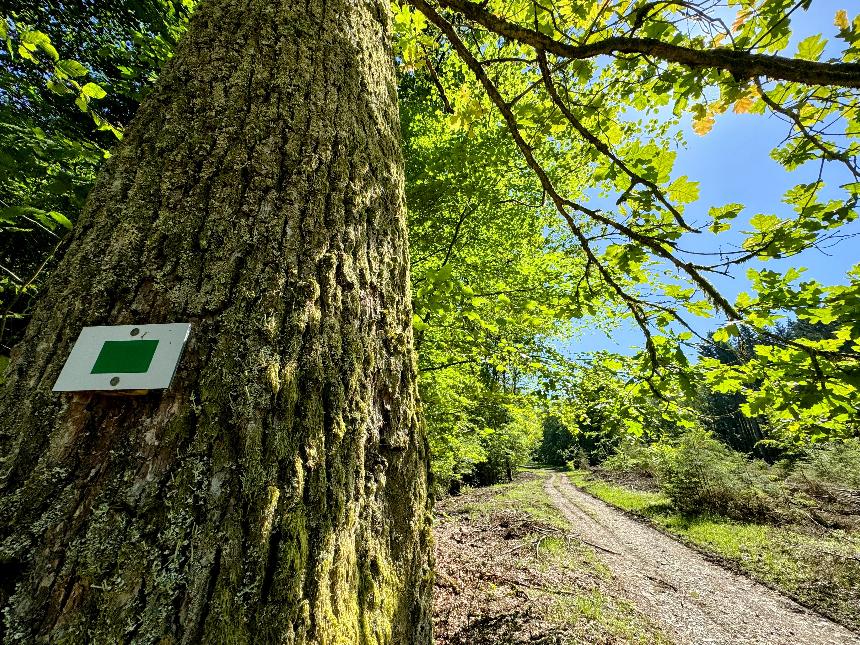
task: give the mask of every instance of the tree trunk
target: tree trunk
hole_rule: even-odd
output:
[[[3,612],[2,642],[101,643],[429,643],[430,543],[426,448],[417,420],[399,124],[386,1],[203,0],[192,19],[190,30],[109,162],[14,358],[0,402],[0,606]],[[51,386],[83,325],[192,322],[192,332],[171,389],[138,396],[52,394]]]

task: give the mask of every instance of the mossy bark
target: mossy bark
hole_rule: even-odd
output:
[[[14,358],[0,401],[0,603],[3,643],[429,643],[430,545],[426,447],[417,422],[402,167],[386,0],[203,0],[180,47],[110,160]],[[176,322],[192,322],[192,334],[171,389],[138,396],[55,394],[50,389],[81,328],[87,325]]]

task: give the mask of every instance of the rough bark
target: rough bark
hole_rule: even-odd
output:
[[[203,0],[193,18],[190,29],[105,170],[14,358],[0,404],[0,600],[3,643],[429,643],[430,546],[426,449],[417,418],[401,155],[387,3],[382,0],[275,0]],[[60,368],[83,325],[191,321],[192,333],[172,388],[138,397],[50,393]]]

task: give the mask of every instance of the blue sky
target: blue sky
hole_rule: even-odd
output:
[[[700,182],[700,200],[687,208],[688,219],[700,223],[707,221],[707,211],[710,206],[739,202],[747,206],[732,228],[738,233],[724,233],[718,239],[707,233],[685,243],[695,250],[716,250],[708,247],[718,240],[728,250],[739,243],[749,218],[758,213],[791,214],[789,207],[782,203],[783,192],[799,183],[815,181],[818,165],[809,165],[788,173],[768,155],[788,133],[788,124],[774,117],[758,115],[738,115],[730,112],[718,116],[713,130],[702,138],[691,131],[689,116],[682,123],[687,140],[687,147],[679,149],[673,176],[686,175],[692,180]],[[826,284],[845,283],[848,268],[860,261],[860,237],[841,242],[823,252],[812,249],[792,258],[748,263],[736,270],[734,277],[713,276],[712,280],[731,300],[741,291],[750,290],[746,274],[747,268],[767,268],[783,272],[791,267],[807,267],[802,279],[814,279]],[[629,352],[631,347],[643,345],[642,335],[633,323],[625,322],[609,336],[593,327],[565,345],[572,353],[603,349],[619,352]],[[796,43],[804,37],[818,33],[832,38],[836,31],[833,21],[837,9],[846,8],[852,16],[856,9],[832,0],[818,0],[808,12],[800,12],[791,24],[794,32],[789,52],[796,52]],[[847,171],[832,164],[825,170],[824,181],[834,187],[849,181]],[[701,332],[717,328],[719,320],[699,320],[696,328]],[[860,222],[855,221],[840,232],[860,233]]]

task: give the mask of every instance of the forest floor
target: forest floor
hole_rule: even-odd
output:
[[[436,503],[435,645],[571,645],[581,643],[614,644],[618,643],[665,644],[671,643],[662,630],[624,598],[624,594],[613,583],[613,576],[591,548],[575,539],[560,510],[551,501],[543,485],[550,474],[544,470],[519,473],[514,483],[466,490],[463,494]]]
[[[675,643],[860,644],[860,636],[745,577],[728,571],[661,532],[575,488],[567,476],[543,469],[523,472],[514,483],[472,490],[437,503],[436,545],[437,571],[435,610],[436,642],[440,645],[619,643]]]

